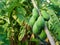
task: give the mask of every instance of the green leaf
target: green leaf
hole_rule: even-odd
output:
[[[0,2],[0,8],[1,10],[4,6],[3,2]]]
[[[48,25],[49,29],[56,38],[58,40],[60,40],[60,23],[58,18],[55,13],[53,9],[49,8],[47,12],[48,12],[50,16],[50,20],[48,21]]]
[[[22,3],[28,0],[19,0],[20,3]]]
[[[14,1],[10,0],[12,1],[7,4],[7,10],[9,16],[17,5],[18,5],[17,0]]]
[[[18,40],[21,41],[25,35],[26,31],[25,29],[22,29],[19,34],[18,36]]]
[[[13,15],[13,17],[18,23],[19,24],[21,25],[24,20],[24,16],[19,14],[17,15]]]
[[[16,11],[17,14],[20,14],[25,16],[26,12],[26,11],[23,7],[19,6],[20,7],[17,7],[15,11]]]
[[[0,33],[4,31],[4,29],[1,25],[0,28]]]
[[[60,7],[60,0],[50,0],[53,4]]]

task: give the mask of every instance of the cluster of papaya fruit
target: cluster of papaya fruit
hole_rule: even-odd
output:
[[[47,37],[45,31],[44,32],[45,21],[47,21],[51,18],[50,17],[46,11],[45,10],[41,10],[41,14],[40,16],[36,8],[33,8],[32,12],[32,16],[29,21],[29,25],[33,28],[32,29],[33,34],[38,35],[40,35],[38,36],[42,39],[45,39]]]

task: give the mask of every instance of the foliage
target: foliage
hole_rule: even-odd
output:
[[[41,40],[36,38],[36,37],[32,30],[33,30],[33,27],[34,27],[34,29],[38,28],[42,28],[42,29],[38,30],[40,29],[35,30],[38,31],[38,32],[41,31],[41,32],[44,31],[44,26],[43,28],[41,26],[42,24],[43,22],[39,20],[41,19],[39,18],[40,14],[39,16],[38,11],[37,12],[33,12],[33,10],[34,8],[32,3],[31,0],[0,0],[0,45],[16,45],[14,44],[18,45],[16,44],[21,45],[22,42],[22,45],[27,45],[31,43],[32,41],[33,44],[32,45],[35,43],[37,44],[35,45],[39,45],[39,42],[41,42]],[[47,26],[51,34],[54,38],[56,41],[60,41],[60,0],[35,0],[37,5],[41,12],[43,10],[47,12],[47,15],[51,16],[49,17],[51,18],[47,17],[44,18],[48,18],[50,19],[48,21],[44,21],[47,22]],[[36,27],[35,27],[34,26],[36,22],[37,22]],[[46,14],[42,12],[41,15],[45,14],[46,16]],[[32,24],[29,24],[29,21],[33,21],[31,22],[30,23]],[[34,17],[34,19],[30,19],[33,17]],[[39,27],[37,27],[38,24]],[[40,26],[40,22],[41,24]],[[38,35],[37,33],[36,35]],[[45,39],[44,40],[45,42]]]

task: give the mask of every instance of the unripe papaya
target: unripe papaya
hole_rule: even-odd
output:
[[[44,10],[41,10],[41,13],[45,21],[48,21],[50,18],[49,14]]]
[[[44,27],[45,22],[43,17],[41,16],[39,16],[36,22],[35,22],[37,27],[40,27],[38,28],[42,27],[41,28]]]
[[[39,37],[43,40],[45,40],[47,36],[44,30],[43,29],[40,35],[39,33]]]
[[[38,18],[39,15],[37,9],[35,8],[33,8],[32,13],[33,17]]]
[[[38,27],[34,24],[33,29],[34,30],[32,30],[34,34],[40,34],[41,31],[40,31]]]
[[[33,25],[38,17],[38,10],[37,12],[36,8],[33,8],[32,12],[32,16],[29,21],[29,25],[32,26],[33,26]]]
[[[33,26],[33,25],[35,22],[35,18],[32,16],[29,21],[29,25],[32,26]]]
[[[33,30],[32,30],[34,34],[40,34],[42,30],[42,29],[44,26],[45,21],[44,20],[42,16],[39,16],[37,20],[33,26]]]

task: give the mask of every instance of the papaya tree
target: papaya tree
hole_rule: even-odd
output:
[[[60,45],[60,42],[59,44],[60,40],[60,0],[0,0],[0,45]]]

